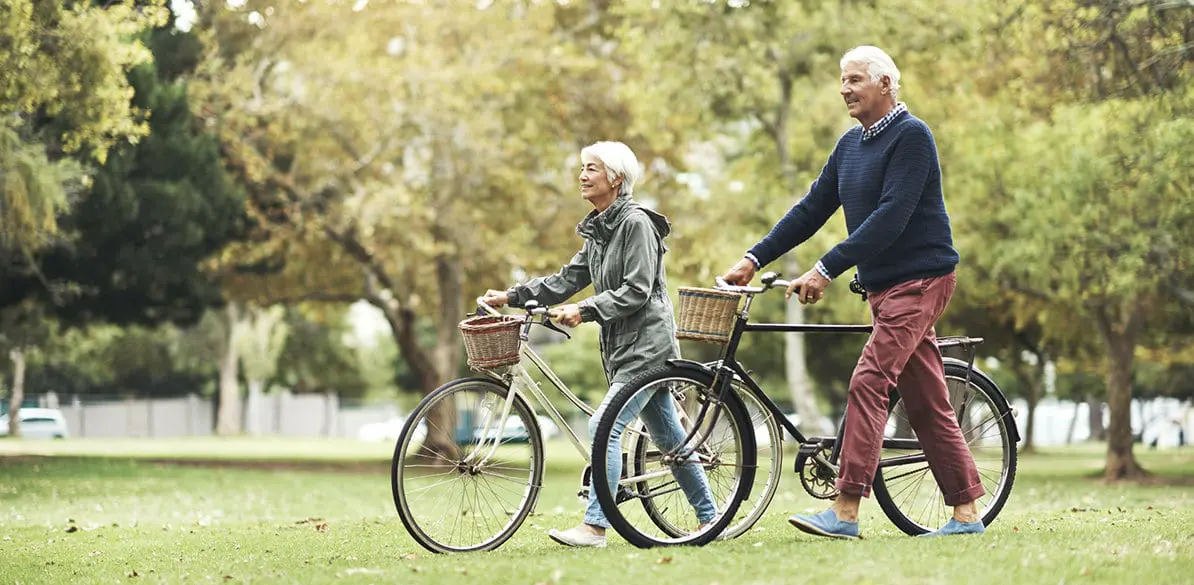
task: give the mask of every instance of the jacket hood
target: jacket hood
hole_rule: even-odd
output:
[[[620,195],[610,207],[599,214],[596,210],[591,211],[577,226],[577,233],[583,237],[593,238],[606,243],[623,221],[630,216],[633,210],[641,210],[651,221],[658,236],[662,240],[670,234],[671,228],[669,220],[662,214],[643,206],[628,195]]]

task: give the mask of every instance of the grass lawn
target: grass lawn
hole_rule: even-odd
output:
[[[45,443],[0,441],[0,583],[477,583],[728,584],[777,583],[1118,583],[1194,583],[1194,449],[1139,452],[1143,464],[1158,474],[1150,484],[1105,485],[1088,477],[1102,465],[1099,446],[1086,446],[1023,457],[1011,502],[986,536],[930,540],[909,538],[895,530],[872,500],[863,504],[863,542],[821,541],[799,534],[785,523],[788,513],[821,510],[823,503],[804,495],[795,476],[785,477],[772,508],[756,530],[736,540],[699,548],[639,550],[614,536],[606,550],[568,550],[552,544],[545,535],[547,528],[575,525],[583,509],[575,496],[580,461],[565,444],[551,444],[546,485],[537,511],[510,542],[496,552],[446,556],[425,553],[407,535],[391,503],[388,473],[389,445],[352,442],[194,439],[172,441],[80,440]],[[230,466],[211,466],[204,460],[237,459]],[[167,458],[190,460],[189,464],[162,461]],[[299,459],[317,462],[303,469]]]

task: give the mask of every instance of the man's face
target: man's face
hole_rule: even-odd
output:
[[[881,115],[875,115],[881,112],[891,104],[890,91],[890,80],[886,77],[881,77],[879,81],[872,81],[868,71],[867,65],[858,63],[849,63],[842,71],[840,92],[846,103],[850,116],[864,123],[874,123]]]

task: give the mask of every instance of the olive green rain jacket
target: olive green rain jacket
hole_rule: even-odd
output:
[[[601,325],[600,344],[604,367],[610,384],[623,383],[669,359],[679,357],[672,306],[667,293],[663,256],[667,250],[663,240],[670,232],[670,225],[666,217],[635,202],[631,196],[622,195],[602,213],[591,211],[577,227],[577,233],[585,240],[582,249],[556,274],[511,287],[508,291],[511,305],[517,307],[529,300],[535,300],[545,305],[557,305],[591,284],[595,295],[579,303],[582,321],[595,321]]]

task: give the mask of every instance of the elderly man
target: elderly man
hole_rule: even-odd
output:
[[[941,172],[934,140],[929,128],[897,100],[900,74],[890,56],[876,47],[862,46],[849,51],[841,60],[841,92],[850,115],[862,124],[844,133],[809,191],[723,278],[728,282],[746,285],[760,269],[813,235],[841,205],[850,235],[824,255],[811,270],[793,281],[786,294],[796,294],[800,303],[816,303],[834,279],[856,265],[860,282],[868,290],[874,328],[850,381],[839,476],[836,485],[840,493],[832,508],[818,515],[792,515],[789,523],[809,534],[845,539],[859,537],[858,511],[861,498],[868,495],[880,456],[890,388],[898,387],[911,422],[953,518],[932,536],[984,532],[975,501],[985,493],[974,462],[957,424],[944,379],[942,358],[935,342],[935,323],[945,310],[956,285],[954,270],[959,258],[953,246],[950,223],[943,200]]]

